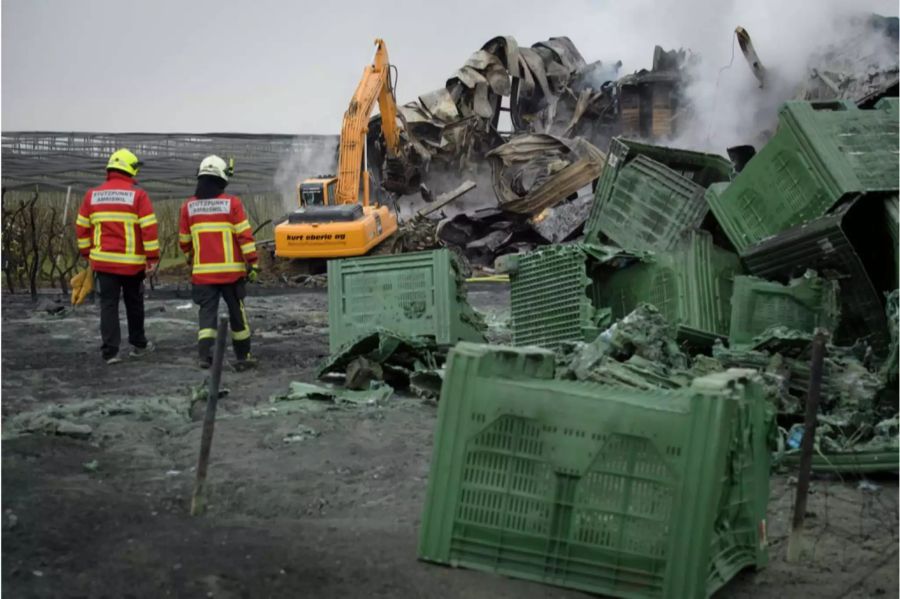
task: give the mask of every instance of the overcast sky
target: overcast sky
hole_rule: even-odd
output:
[[[399,72],[398,99],[402,104],[441,85],[474,51],[495,35],[512,35],[524,46],[555,36],[568,35],[587,60],[623,61],[625,73],[649,65],[655,43],[667,48],[689,46],[725,66],[730,58],[734,25],[741,24],[751,32],[761,57],[798,37],[818,34],[807,16],[822,13],[821,5],[853,4],[888,15],[897,15],[896,0],[821,1],[747,0],[617,0],[458,0],[454,2],[425,0],[327,0],[309,1],[243,0],[2,0],[2,130],[303,133],[338,133],[341,118],[364,67],[372,58],[374,37],[382,37]]]

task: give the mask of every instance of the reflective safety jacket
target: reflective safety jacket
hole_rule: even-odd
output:
[[[258,259],[251,227],[239,197],[222,193],[215,198],[205,199],[190,198],[181,206],[179,233],[179,243],[182,250],[192,257],[192,282],[196,284],[226,284],[235,282],[246,275],[246,265],[255,263]]]
[[[129,175],[116,171],[109,171],[105,183],[86,192],[76,219],[76,235],[79,250],[84,257],[89,258],[93,271],[115,274],[134,275],[144,271],[148,259],[154,261],[159,259],[159,247],[157,221],[149,196]]]

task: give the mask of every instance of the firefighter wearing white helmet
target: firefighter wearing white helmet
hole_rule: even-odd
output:
[[[179,234],[180,247],[189,257],[192,267],[192,298],[199,307],[198,350],[200,367],[207,368],[211,365],[219,301],[224,300],[228,309],[234,351],[237,359],[234,365],[236,370],[244,370],[255,366],[256,362],[250,353],[250,329],[243,301],[246,296],[246,281],[255,282],[259,274],[258,258],[251,226],[239,197],[224,192],[229,180],[233,175],[233,160],[228,163],[219,156],[211,155],[201,161],[197,174],[197,185],[194,196],[185,201],[181,208]]]
[[[233,162],[230,167],[225,160],[216,155],[212,155],[205,158],[201,161],[197,176],[200,177],[206,175],[217,177],[227,182],[233,174]]]

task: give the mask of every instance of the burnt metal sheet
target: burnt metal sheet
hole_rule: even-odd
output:
[[[528,134],[513,138],[507,143],[487,153],[487,157],[491,164],[495,194],[501,206],[508,211],[526,214],[535,214],[558,203],[599,177],[605,161],[605,155],[588,142],[580,138],[570,139],[543,134]]]
[[[419,96],[419,100],[428,112],[437,119],[445,122],[454,120],[460,116],[455,103],[449,92],[446,88],[440,88]]]

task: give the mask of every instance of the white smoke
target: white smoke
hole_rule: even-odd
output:
[[[690,107],[686,121],[679,125],[680,133],[672,145],[721,153],[729,146],[751,143],[759,148],[775,129],[779,110],[785,101],[796,98],[810,75],[810,68],[816,66],[829,48],[859,38],[871,40],[865,67],[878,69],[897,64],[896,49],[885,43],[881,33],[872,33],[866,20],[871,11],[861,5],[878,3],[842,3],[807,0],[788,2],[765,1],[736,3],[717,8],[710,16],[722,33],[731,32],[730,47],[725,53],[720,43],[713,45],[700,41],[695,45],[686,40],[684,45],[698,52],[700,58],[686,70],[690,80],[683,93]],[[766,70],[766,84],[761,88],[742,53],[733,33],[738,24],[749,32],[758,55]],[[880,5],[893,15],[897,8]]]
[[[319,175],[336,173],[337,159],[338,137],[329,137],[313,138],[300,136],[294,140],[290,152],[284,156],[277,169],[274,177],[275,183],[282,197],[283,206],[286,213],[295,210],[298,206],[297,186],[305,179]]]
[[[723,153],[728,146],[750,143],[772,131],[777,123],[777,111],[807,78],[809,64],[832,43],[850,38],[860,30],[861,24],[851,17],[874,13],[885,16],[898,16],[896,0],[707,0],[684,0],[677,2],[662,2],[658,0],[631,0],[627,2],[603,3],[581,0],[573,10],[581,15],[560,32],[570,36],[587,61],[614,57],[623,60],[620,75],[650,68],[654,44],[667,50],[685,48],[700,60],[690,71],[692,82],[686,89],[687,99],[694,107],[693,117],[677,124],[681,136],[665,144]],[[769,85],[761,90],[735,39],[734,29],[740,25],[749,32],[756,50],[769,75]],[[882,51],[884,61],[897,63],[897,47]]]

